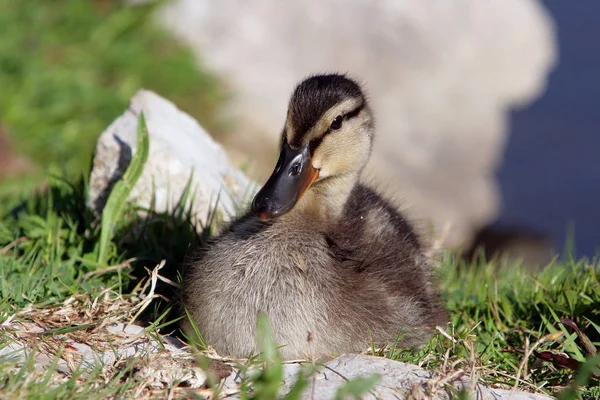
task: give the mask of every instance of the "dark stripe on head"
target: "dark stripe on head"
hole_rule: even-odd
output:
[[[331,128],[328,128],[322,135],[316,138],[311,140],[309,144],[311,156],[315,150],[321,143],[324,137],[331,132]],[[357,117],[365,106],[364,102],[357,107],[351,111],[347,113],[342,116],[344,121]]]
[[[289,117],[294,134],[290,145],[293,147],[298,147],[302,145],[305,136],[313,126],[317,123],[324,113],[336,104],[341,102],[349,98],[364,98],[361,88],[357,83],[343,75],[334,74],[332,75],[321,75],[310,77],[299,84],[292,95],[289,108]],[[362,107],[362,106],[357,109],[357,115]]]

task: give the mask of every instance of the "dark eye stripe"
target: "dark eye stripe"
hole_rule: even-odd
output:
[[[321,136],[311,140],[309,143],[309,148],[311,156],[316,149],[322,142],[324,137],[331,132],[331,128],[328,128]],[[357,116],[358,116],[364,107],[364,102],[357,107],[351,111],[347,113],[342,116],[344,120],[348,120]]]
[[[358,116],[361,111],[364,107],[364,103],[360,105],[353,110],[343,115],[344,120],[347,120],[355,117]]]
[[[353,118],[359,115],[361,111],[364,107],[364,103],[347,113],[342,115],[342,121],[345,121]],[[331,124],[330,126],[323,134],[323,136],[326,135],[332,131],[332,129]]]
[[[323,138],[328,132],[329,134],[329,129],[325,134],[321,136],[311,140],[309,143],[309,149],[311,156],[315,153],[314,152],[319,145],[320,145],[323,140]]]

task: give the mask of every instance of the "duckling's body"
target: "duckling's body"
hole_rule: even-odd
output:
[[[184,279],[184,304],[207,343],[223,355],[245,357],[256,351],[256,313],[263,312],[268,315],[283,356],[287,359],[308,357],[319,358],[330,354],[366,350],[373,342],[376,346],[397,342],[403,346],[423,343],[434,326],[445,322],[445,316],[431,281],[431,268],[414,231],[401,215],[374,191],[358,183],[358,178],[370,151],[373,123],[362,92],[355,93],[347,88],[340,101],[326,101],[318,96],[336,83],[349,84],[350,89],[355,89],[354,82],[340,75],[310,78],[298,87],[294,94],[283,136],[282,155],[274,174],[255,199],[252,211],[233,223],[193,260]],[[336,124],[320,126],[318,115],[313,123],[304,121],[307,128],[299,129],[293,118],[295,97],[308,95],[324,103],[319,113],[328,121],[339,114],[351,133],[346,137],[330,135],[340,140],[354,140],[359,146],[369,141],[365,151],[352,152],[352,146],[346,146],[342,156],[334,154],[335,142],[327,134],[343,130]],[[321,79],[308,88],[308,93],[298,94],[309,79]],[[318,132],[300,140],[298,132],[306,133],[311,128]],[[317,133],[329,129],[326,135]]]

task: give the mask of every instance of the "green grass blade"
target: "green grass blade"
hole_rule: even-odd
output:
[[[146,123],[143,113],[141,113],[138,121],[136,154],[133,156],[130,164],[121,180],[116,183],[108,199],[102,215],[100,240],[99,242],[98,263],[101,265],[106,265],[109,244],[112,239],[116,225],[121,217],[128,197],[141,175],[149,154],[149,138]]]
[[[595,356],[590,358],[583,364],[574,380],[566,389],[559,393],[558,398],[560,400],[574,400],[579,398],[579,392],[580,388],[587,386],[591,378],[600,374],[600,353]]]
[[[188,334],[192,336],[185,337],[193,344],[201,350],[206,350],[208,347],[192,317],[186,307],[185,312],[186,316],[188,319],[193,332],[188,332]]]
[[[317,372],[315,371],[308,371],[303,368],[298,374],[294,383],[292,387],[287,394],[283,398],[283,400],[300,400],[304,392],[308,387],[310,382],[309,380],[310,376]]]

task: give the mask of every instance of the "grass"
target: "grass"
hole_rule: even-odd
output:
[[[600,346],[600,328],[597,323],[600,319],[600,271],[597,265],[584,260],[578,261],[557,262],[534,274],[518,266],[478,262],[469,265],[455,259],[447,254],[441,265],[441,279],[452,322],[444,335],[439,334],[423,349],[417,352],[404,350],[390,350],[381,354],[397,360],[418,363],[428,368],[451,371],[459,368],[491,385],[500,383],[555,395],[575,377],[575,372],[532,357],[523,357],[535,347],[538,354],[544,351],[563,354],[582,363],[587,357],[583,344],[576,333],[561,324],[561,318],[573,318],[581,329],[593,340],[596,347]],[[599,387],[589,387],[581,392],[591,398],[600,395]]]
[[[113,292],[108,291],[100,298],[87,295],[76,295],[61,304],[27,308],[27,318],[15,318],[20,330],[6,330],[2,332],[3,344],[15,343],[18,338],[18,343],[24,343],[30,350],[25,353],[13,352],[12,357],[25,357],[19,364],[12,361],[10,356],[0,357],[0,380],[2,388],[0,398],[35,398],[45,399],[66,398],[73,399],[118,397],[136,389],[135,381],[127,378],[132,375],[135,366],[135,362],[117,360],[110,366],[101,363],[87,368],[82,364],[71,373],[56,373],[60,361],[64,372],[66,364],[74,361],[68,347],[67,338],[81,343],[94,342],[97,349],[103,342],[107,335],[100,327],[103,322],[127,318],[132,305]],[[41,370],[36,367],[36,359],[41,356],[51,357],[48,370]],[[46,326],[52,329],[36,334],[27,333],[37,326]],[[69,316],[71,326],[61,327],[65,325],[64,316]],[[86,313],[77,313],[83,309]]]
[[[180,44],[153,20],[153,11],[163,2],[151,1],[135,6],[126,6],[122,0],[65,0],[60,2],[0,0],[0,89],[0,125],[9,135],[17,150],[38,166],[38,175],[31,179],[30,187],[45,178],[48,168],[66,170],[69,176],[76,177],[88,170],[95,141],[106,126],[122,113],[132,95],[140,88],[151,89],[170,99],[213,131],[217,128],[216,109],[224,96],[216,80],[204,70],[198,68],[196,59],[190,50]],[[7,190],[13,191],[23,185],[22,178]]]

